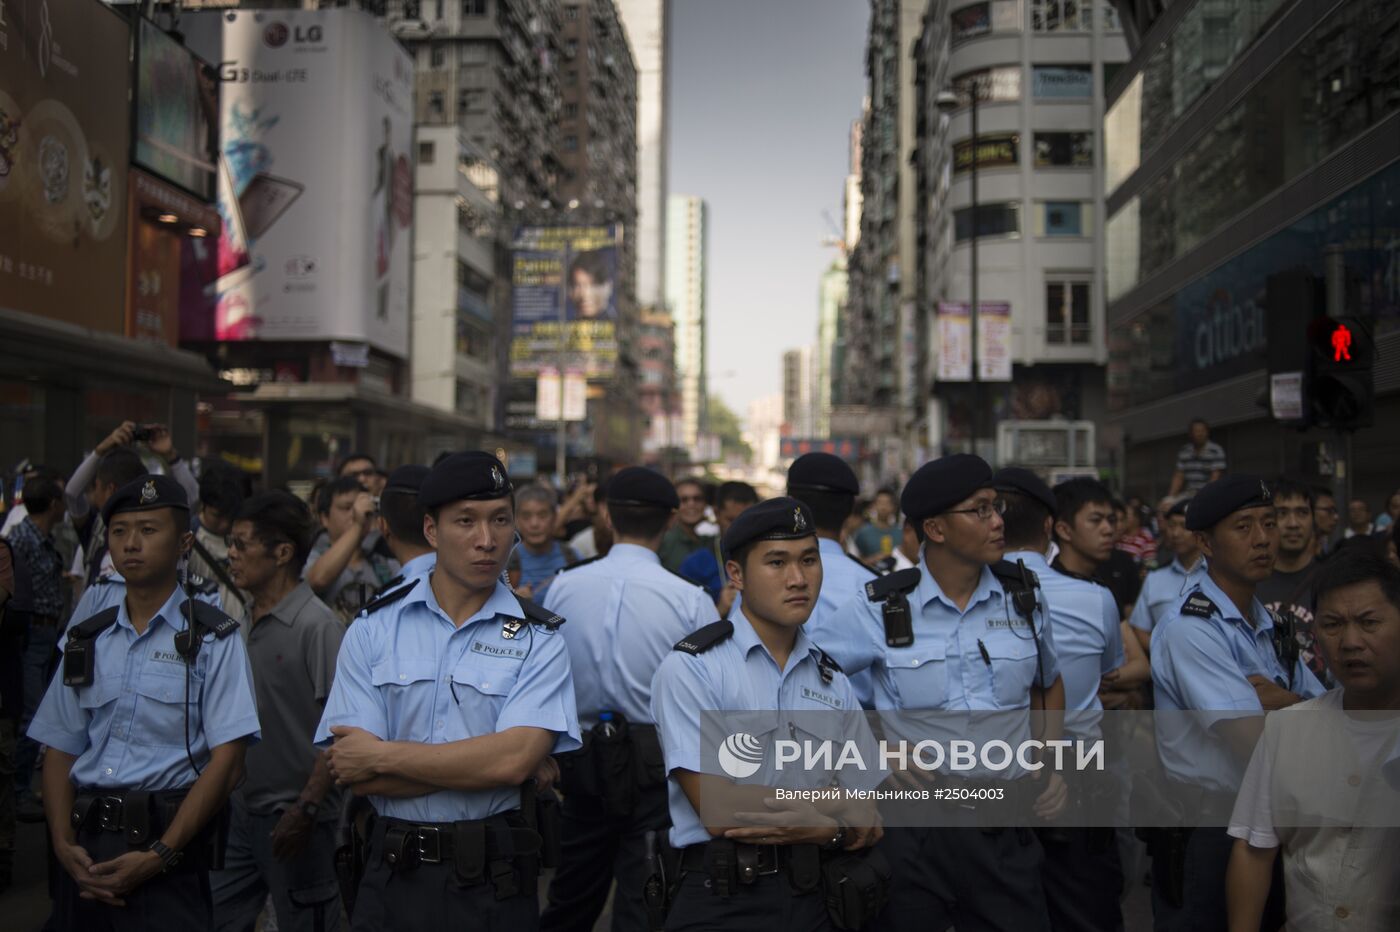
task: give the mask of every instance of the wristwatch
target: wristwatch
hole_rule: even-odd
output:
[[[167,873],[178,867],[184,859],[183,851],[173,850],[158,839],[150,843],[147,850],[156,853],[162,861],[162,872]]]
[[[831,839],[821,846],[823,850],[836,850],[844,847],[847,836],[847,828],[843,825],[838,825],[836,831]]]
[[[298,800],[297,805],[305,816],[312,821],[316,819],[319,812],[319,804],[315,802],[303,800]]]

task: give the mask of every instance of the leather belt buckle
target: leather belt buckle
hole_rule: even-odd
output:
[[[781,870],[779,845],[766,845],[756,847],[756,856],[755,871],[757,876],[767,876],[777,874]]]
[[[418,859],[421,863],[436,864],[441,863],[442,855],[441,832],[437,827],[421,826],[415,832],[418,850]]]
[[[105,831],[119,832],[123,830],[123,817],[124,803],[120,797],[112,796],[104,796],[95,800],[93,804],[97,807],[98,823],[99,828]]]

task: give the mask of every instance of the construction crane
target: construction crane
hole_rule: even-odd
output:
[[[821,241],[821,245],[825,247],[833,247],[839,250],[842,256],[847,256],[847,246],[841,229],[827,209],[823,208],[822,215],[834,235],[824,237]]]

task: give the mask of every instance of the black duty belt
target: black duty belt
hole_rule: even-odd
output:
[[[763,877],[786,872],[795,890],[803,892],[815,889],[821,882],[821,849],[815,844],[791,845],[755,845],[721,839],[709,842],[687,846],[681,853],[680,870],[705,872],[710,876],[715,892],[725,896],[731,893],[734,885],[752,885]]]
[[[164,814],[174,811],[188,794],[188,789],[165,791],[122,790],[96,787],[82,787],[77,790],[71,817],[72,827],[78,832],[96,833],[100,831],[123,833],[131,845],[144,844],[165,828],[168,821]]]
[[[387,818],[376,819],[372,847],[380,851],[384,863],[394,872],[434,865],[451,865],[461,886],[471,886],[490,881],[495,886],[497,899],[504,899],[522,892],[533,892],[539,871],[542,840],[538,832],[524,824],[520,812],[491,816],[487,819],[441,823],[423,823]]]

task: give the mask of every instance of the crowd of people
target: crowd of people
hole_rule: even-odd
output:
[[[284,490],[254,490],[240,472],[213,462],[195,471],[161,425],[122,424],[69,474],[27,464],[0,545],[0,892],[9,884],[15,852],[15,820],[47,821],[52,930],[194,928],[229,930],[507,928],[590,929],[611,903],[613,929],[1123,930],[1122,895],[1150,869],[1155,929],[1245,932],[1319,928],[1400,929],[1394,829],[1345,824],[1299,831],[1277,817],[1290,763],[1310,752],[1253,715],[1289,707],[1400,712],[1400,491],[1375,520],[1363,501],[1349,502],[1344,523],[1329,489],[1237,474],[1197,421],[1166,496],[1152,506],[1085,476],[1050,486],[1036,473],[958,453],[925,464],[902,486],[864,495],[853,469],[835,456],[808,453],[791,464],[784,496],[631,466],[560,492],[543,482],[516,486],[495,456],[471,451],[389,469],[353,453],[304,500]],[[1161,770],[1211,827],[1141,830],[1056,827],[1082,801],[1058,773],[1014,768],[979,780],[939,772],[940,787],[1010,790],[1022,803],[995,814],[972,804],[928,827],[884,826],[877,806],[860,795],[777,806],[769,788],[734,779],[701,751],[705,710],[846,713],[835,736],[873,737],[862,712],[1063,712],[1088,735],[1104,710],[1230,711],[1225,724],[1155,736]],[[1400,757],[1393,716],[1334,735],[1360,774]],[[1353,816],[1376,786],[1356,777]]]

